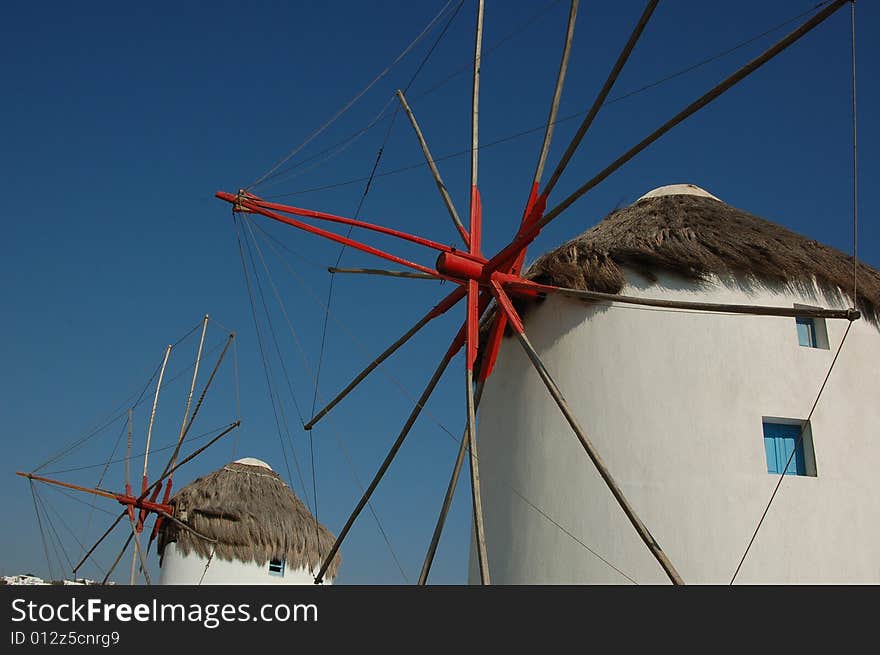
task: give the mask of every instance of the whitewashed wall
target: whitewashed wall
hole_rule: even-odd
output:
[[[827,320],[830,350],[799,347],[794,319],[665,311],[629,306],[587,305],[572,299],[550,298],[527,315],[526,331],[629,500],[688,583],[728,583],[779,477],[767,472],[761,417],[806,418],[848,323]],[[504,342],[496,370],[486,387],[479,415],[478,447],[492,583],[629,583],[626,578],[573,540],[515,494],[511,486],[602,557],[640,584],[669,582],[611,496],[516,341],[510,337]],[[739,576],[737,583],[880,583],[880,562],[876,546],[880,531],[880,332],[862,319],[855,322],[811,422],[818,477],[786,476]],[[844,302],[823,296],[762,288],[747,291],[730,282],[703,289],[665,277],[655,286],[632,274],[624,294],[713,302],[791,306],[797,304],[845,307]],[[479,583],[472,547],[469,579]]]
[[[173,542],[166,545],[160,572],[160,585],[187,585],[210,584],[241,585],[313,585],[315,574],[303,568],[294,569],[286,568],[283,577],[269,574],[267,563],[260,565],[254,562],[245,563],[237,561],[229,561],[214,557],[205,572],[207,560],[193,552],[183,555]],[[323,584],[332,584],[332,578],[326,578]]]

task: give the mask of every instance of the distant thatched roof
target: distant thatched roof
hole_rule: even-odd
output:
[[[852,303],[853,257],[766,220],[730,206],[709,195],[657,195],[653,192],[627,207],[615,211],[583,234],[539,258],[529,267],[524,276],[541,283],[608,293],[620,293],[625,283],[623,268],[630,269],[653,281],[660,272],[674,274],[690,281],[702,281],[711,276],[735,276],[740,280],[783,286],[793,289],[813,289],[814,280],[823,291]],[[880,326],[880,271],[859,263],[857,307],[874,326]]]
[[[274,558],[283,558],[291,569],[302,567],[313,572],[318,568],[334,543],[334,536],[321,524],[316,527],[315,518],[277,473],[266,466],[247,463],[259,460],[239,460],[194,481],[176,493],[170,501],[175,507],[175,516],[202,534],[218,540],[216,544],[209,543],[170,521],[164,521],[158,545],[160,556],[166,543],[176,541],[178,549],[185,554],[193,551],[206,559],[215,548],[214,557],[263,564]],[[327,577],[335,577],[342,557],[337,554],[327,572]]]

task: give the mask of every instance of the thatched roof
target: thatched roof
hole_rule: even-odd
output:
[[[729,205],[692,185],[677,185],[653,191],[629,206],[615,211],[581,235],[537,259],[523,275],[540,283],[608,293],[619,293],[625,285],[624,268],[634,271],[655,282],[657,273],[670,273],[690,281],[703,282],[711,276],[732,277],[739,281],[810,291],[815,283],[827,293],[852,305],[853,261],[851,256],[771,222]],[[858,270],[858,297],[856,305],[866,319],[880,327],[880,272],[860,262]]]
[[[208,475],[199,478],[177,492],[170,501],[175,508],[175,516],[202,534],[218,540],[214,545],[167,520],[163,523],[158,545],[160,556],[166,543],[176,541],[178,549],[185,554],[192,552],[206,558],[214,551],[214,557],[263,564],[274,558],[285,559],[289,569],[302,567],[315,572],[334,543],[334,536],[320,523],[316,526],[315,518],[276,472],[258,460],[248,458],[231,463]],[[335,577],[342,557],[337,554],[327,572],[327,577]]]

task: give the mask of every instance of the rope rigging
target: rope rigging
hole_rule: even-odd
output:
[[[242,245],[242,237],[246,237],[244,231],[239,232],[238,216],[234,214],[236,237],[252,315],[256,332],[259,349],[270,400],[273,410],[273,414],[287,474],[288,480],[293,480],[283,438],[275,400],[275,395],[269,366],[263,343],[263,338],[258,317],[248,269]],[[304,490],[305,486],[300,471],[299,477]],[[304,502],[307,498],[304,494]],[[298,460],[296,460],[298,470]]]
[[[243,214],[242,219],[243,224],[247,226],[251,239],[263,266],[266,276],[275,295],[276,300],[286,321],[296,346],[311,378],[315,380],[315,374],[291,321],[288,313],[269,270],[258,242],[255,238],[252,229],[253,225]],[[387,533],[384,528],[380,519],[374,508],[370,506],[370,511],[395,563],[404,579],[408,583],[408,578],[403,568]],[[361,486],[354,468],[340,437],[334,427],[332,433],[349,466],[356,485]],[[296,402],[292,387],[289,386],[290,392]],[[316,519],[315,526],[318,531],[317,515],[313,512]],[[304,421],[300,413],[301,424],[304,425]],[[247,236],[243,227],[242,232]],[[279,359],[282,356],[278,352]]]
[[[34,469],[33,472],[37,472],[50,464],[62,459],[111,426],[117,421],[127,416],[129,408],[133,409],[137,407],[143,402],[147,391],[159,373],[161,366],[161,362],[159,362],[151,375],[140,391],[132,394],[121,403],[110,413],[108,418],[98,422],[98,426],[86,431],[83,436],[75,440],[69,445],[63,448]],[[182,343],[198,329],[201,323],[197,323],[194,327],[181,337],[171,344],[173,349]],[[189,366],[164,382],[163,387],[168,386],[193,366]],[[134,398],[133,404],[128,403]]]
[[[804,433],[824,391],[853,323],[850,320],[839,345],[805,421],[802,425],[794,447],[779,477],[768,502],[754,530],[729,584],[733,585],[754,542],[775,499],[796,452],[803,442]]]
[[[858,213],[859,201],[858,192],[857,121],[856,37],[855,10],[855,0],[850,1],[851,64],[852,100],[852,137],[853,217],[853,307],[858,306]]]
[[[446,11],[453,0],[448,0],[437,14],[414,40],[381,72],[328,120],[310,135],[300,144],[274,165],[265,173],[246,188],[251,189],[259,185],[281,166],[293,157],[343,115],[371,88],[383,78],[429,33],[435,24]],[[459,4],[464,1],[460,0]]]
[[[833,0],[825,0],[805,10],[750,37],[701,60],[627,92],[612,97],[603,103],[604,108],[657,87],[721,59],[778,31],[806,16],[815,13]],[[275,199],[334,189],[366,181],[369,178],[363,177],[330,184],[306,188],[290,192],[265,196]],[[479,145],[478,150],[487,149],[513,141],[544,131],[547,126],[546,121],[538,126],[508,135]],[[427,166],[423,160],[376,175],[377,178],[400,174]],[[437,162],[470,155],[471,147],[433,158]],[[590,110],[584,110],[564,116],[550,123],[555,126],[583,117]],[[380,122],[378,117],[363,128],[340,143],[347,143],[349,139],[357,138]],[[297,166],[308,162],[337,146],[332,146],[286,170],[292,172]],[[441,86],[442,83],[413,98],[415,100],[421,99]],[[473,62],[470,62],[447,79],[466,71]],[[315,168],[311,167],[285,179],[300,175]],[[483,59],[492,50],[500,45],[500,43],[483,53]],[[381,121],[391,117],[385,115]],[[555,0],[548,8],[559,1]],[[514,32],[504,38],[510,38]]]
[[[853,240],[853,290],[852,297],[853,309],[858,305],[858,196],[857,154],[856,52],[855,45],[855,0],[850,0],[851,86],[852,98],[852,164]],[[786,473],[798,449],[803,443],[804,433],[824,391],[853,323],[850,320],[806,419],[802,425],[794,447],[778,480],[731,579],[729,584],[733,585],[744,563],[782,484]]]

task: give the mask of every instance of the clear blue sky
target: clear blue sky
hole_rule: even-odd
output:
[[[5,101],[0,106],[0,163],[4,224],[0,277],[6,309],[0,330],[2,436],[0,573],[49,573],[27,483],[13,473],[33,469],[144,385],[167,344],[186,332],[205,312],[237,331],[243,429],[179,473],[177,486],[245,454],[265,459],[287,477],[262,368],[229,209],[212,195],[218,189],[234,191],[255,179],[332,115],[403,49],[445,3],[436,0],[413,3],[177,3],[15,3],[5,8],[0,54]],[[589,227],[611,210],[662,184],[692,181],[731,203],[850,253],[852,244],[849,12],[847,7],[780,57],[657,143],[579,202],[547,230],[532,250],[532,257]],[[361,492],[353,478],[369,481],[462,317],[458,310],[424,332],[385,367],[410,396],[379,372],[314,431],[320,520],[337,533]],[[484,58],[480,137],[484,144],[542,124],[554,82],[568,2],[487,2],[484,46],[488,49],[535,15],[539,17]],[[410,581],[416,579],[458,445],[437,424],[459,436],[464,422],[464,388],[461,359],[457,359],[374,498],[374,507]],[[811,8],[809,0],[714,2],[662,2],[614,90],[613,98],[699,62]],[[432,282],[339,276],[332,312],[360,341],[330,320],[320,389],[327,398],[448,291]],[[605,107],[557,189],[557,201],[722,77],[792,29],[791,25],[686,75]],[[436,157],[464,150],[469,144],[469,72],[425,94],[470,59],[475,7],[468,1],[410,89],[411,102]],[[876,219],[880,101],[877,3],[858,3],[861,218],[860,257],[880,267],[880,228]],[[323,310],[304,289],[323,300],[338,247],[264,220],[260,224],[300,255],[286,258],[304,286],[267,250],[265,254],[297,335],[313,362],[320,348]],[[643,2],[582,3],[561,116],[586,110],[643,7]],[[261,195],[351,216],[364,183],[300,193],[368,175],[388,124],[384,121],[338,156],[256,189]],[[541,137],[538,132],[480,152],[486,253],[507,242],[522,210]],[[426,168],[377,178],[361,217],[453,244],[456,238]],[[404,582],[370,513],[363,514],[343,547],[342,583]],[[395,89],[406,85],[437,30],[292,163],[333,145],[377,116]],[[466,581],[469,529],[467,485],[462,484],[436,561],[433,582],[458,583]],[[110,517],[41,487],[62,541],[74,560],[81,551],[59,514],[83,543],[100,534]],[[297,400],[308,414],[313,387],[283,317],[273,308],[275,326]],[[187,384],[185,375],[163,392],[153,443],[160,447],[177,437]],[[233,374],[228,361],[194,434],[235,418]],[[414,135],[398,116],[380,164],[380,173],[423,161]],[[107,460],[122,426],[119,422],[46,471],[93,465]],[[308,446],[276,361],[277,380],[312,503]],[[462,214],[467,206],[468,157],[455,157],[439,164]],[[97,483],[101,466],[57,475],[80,485]],[[189,365],[196,344],[190,339],[172,356],[171,373]],[[555,163],[578,123],[559,125],[550,162]],[[136,414],[135,453],[143,450],[148,404]],[[126,535],[121,527],[98,556],[106,566]],[[421,252],[368,236],[371,242],[431,263]],[[377,260],[347,251],[343,266],[382,266]],[[120,488],[124,467],[114,462],[102,486]],[[223,339],[223,330],[212,325],[209,345]],[[127,579],[128,557],[115,578]],[[157,453],[152,472],[166,459]]]

